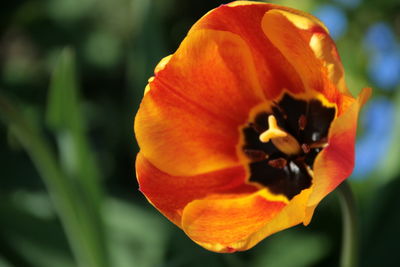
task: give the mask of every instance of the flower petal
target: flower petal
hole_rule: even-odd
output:
[[[250,109],[264,100],[260,85],[256,75],[256,71],[250,51],[245,42],[237,35],[227,32],[212,30],[198,30],[190,32],[174,55],[170,58],[165,66],[156,73],[155,83],[159,84],[162,89],[181,93],[186,100],[194,102],[208,111],[231,121],[243,123],[247,116]]]
[[[208,13],[193,26],[191,31],[202,29],[213,29],[231,32],[239,35],[250,48],[256,67],[257,75],[265,95],[269,99],[273,99],[280,95],[284,88],[295,94],[305,90],[299,75],[290,63],[290,59],[285,58],[282,54],[268,39],[263,32],[261,26],[261,22],[265,12],[273,8],[285,8],[269,4],[253,2],[234,2],[230,4],[221,6]]]
[[[135,120],[135,132],[142,153],[158,168],[174,175],[192,175],[225,168],[237,164],[236,145],[239,141],[239,131],[238,127],[246,121],[250,110],[264,100],[262,92],[256,76],[249,49],[239,37],[230,33],[211,30],[199,30],[190,33],[173,56],[162,61],[157,68],[155,77],[151,80]]]
[[[308,200],[312,191],[312,187],[308,189],[302,190],[300,194],[296,195],[288,204],[285,208],[281,210],[279,214],[266,224],[260,230],[249,237],[249,241],[247,245],[249,249],[250,248],[255,245],[266,237],[280,231],[296,225],[300,223],[307,225],[311,218],[315,208],[307,207]]]
[[[271,41],[293,65],[302,78],[304,86],[308,89],[313,89],[322,92],[331,102],[340,103],[340,93],[350,96],[344,80],[344,71],[335,44],[328,34],[327,30],[317,19],[310,16],[306,17],[294,13],[281,10],[271,10],[266,13],[263,19],[263,27],[265,33]],[[284,31],[280,30],[283,28],[287,29]]]
[[[209,171],[237,165],[239,160],[236,154],[236,144],[239,137],[239,133],[234,131],[235,127],[230,127],[197,106],[189,103],[184,99],[178,95],[160,90],[159,91],[155,84],[150,83],[151,88],[145,95],[135,119],[135,134],[142,153],[158,168],[174,175],[192,175]],[[211,125],[218,125],[218,127],[208,127]]]
[[[252,247],[267,236],[279,231],[300,223],[305,219],[305,208],[310,190],[303,190],[302,193],[296,196],[287,204],[287,201],[271,200],[266,188],[254,194],[239,198],[223,199],[211,199],[197,200],[192,202],[186,206],[183,212],[182,226],[187,235],[197,243],[210,250],[218,252],[232,252],[240,250],[246,250]]]
[[[278,214],[286,205],[283,201],[269,201],[263,195],[267,191],[265,189],[256,193],[243,197],[239,197],[227,199],[212,199],[196,200],[187,205],[183,211],[182,226],[187,235],[196,242],[210,250],[220,252],[232,252],[238,250],[247,249],[243,247],[247,243],[246,239],[257,231],[270,220]]]
[[[358,97],[348,109],[348,110],[332,122],[328,137],[328,147],[322,150],[315,160],[314,167],[313,191],[309,201],[308,206],[315,206],[329,193],[335,189],[342,181],[349,177],[354,167],[354,149],[356,133],[358,114],[360,109],[370,96],[371,92],[370,88],[365,88]]]
[[[311,48],[317,57],[325,68],[329,78],[340,92],[347,95],[351,95],[350,94],[346,85],[344,75],[344,69],[339,55],[336,47],[333,40],[327,33],[323,32],[317,32],[313,33],[309,43]]]
[[[324,88],[323,69],[321,63],[318,61],[309,45],[308,40],[301,34],[300,30],[288,17],[292,18],[292,20],[298,19],[297,23],[301,27],[310,27],[304,22],[310,22],[303,17],[297,16],[285,11],[275,9],[267,12],[265,14],[262,21],[262,26],[265,34],[276,47],[277,47],[287,60],[289,60],[301,78],[305,88],[320,91]]]
[[[237,1],[220,7],[209,12],[193,26],[192,30],[201,29],[214,29],[228,31],[240,35],[249,46],[254,56],[254,60],[257,67],[257,72],[267,98],[272,99],[278,96],[284,88],[293,93],[300,93],[310,89],[322,90],[331,102],[340,102],[337,87],[341,93],[349,95],[344,79],[344,71],[334,43],[329,36],[327,29],[320,20],[309,14],[296,10],[276,5],[247,1]],[[287,29],[282,32],[282,28]]]
[[[228,194],[249,194],[257,189],[253,186],[244,184],[246,173],[244,167],[238,166],[227,169],[199,175],[183,177],[176,176],[172,176],[158,169],[153,165],[139,152],[136,161],[136,169],[140,190],[155,207],[168,218],[181,228],[181,217],[183,208],[190,202],[196,199],[201,199],[211,194],[223,193]]]

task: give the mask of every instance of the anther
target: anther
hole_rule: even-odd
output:
[[[243,150],[247,157],[251,159],[253,161],[260,161],[264,160],[268,158],[268,156],[265,152],[261,150],[251,149],[245,149]]]
[[[306,154],[310,152],[310,146],[306,144],[302,144],[301,147],[304,153]]]
[[[309,145],[310,148],[324,148],[328,145],[327,138],[322,138],[322,139]]]
[[[279,158],[272,160],[268,161],[268,164],[273,167],[276,168],[280,168],[280,169],[284,168],[287,164],[287,160],[283,158]]]
[[[305,115],[301,115],[299,118],[298,122],[299,128],[300,130],[304,130],[306,126],[307,123],[307,119]]]

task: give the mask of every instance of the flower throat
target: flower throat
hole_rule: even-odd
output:
[[[312,182],[312,170],[314,161],[319,152],[327,145],[327,137],[330,126],[335,116],[336,111],[335,107],[330,107],[324,106],[320,100],[316,99],[307,100],[297,99],[285,93],[279,102],[273,102],[271,112],[260,112],[255,116],[253,121],[249,122],[242,130],[244,137],[244,144],[242,147],[243,152],[250,161],[249,166],[250,174],[249,181],[257,183],[267,187],[273,194],[282,194],[291,199],[305,189],[310,187]]]

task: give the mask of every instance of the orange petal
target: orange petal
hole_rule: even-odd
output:
[[[226,125],[220,118],[211,116],[203,109],[193,104],[189,103],[184,99],[178,95],[164,90],[158,90],[155,84],[150,84],[151,89],[145,94],[135,119],[135,130],[136,138],[143,154],[158,168],[174,175],[192,175],[211,171],[237,165],[239,160],[236,154],[236,144],[239,138],[239,133],[234,126]]]
[[[191,31],[195,31],[201,29],[215,29],[230,32],[240,36],[250,48],[256,68],[258,77],[264,91],[265,96],[269,99],[273,99],[281,93],[283,88],[285,88],[293,93],[297,93],[305,90],[299,75],[290,63],[290,59],[285,58],[282,54],[268,39],[263,32],[261,26],[261,22],[265,12],[273,8],[285,8],[269,4],[253,2],[234,2],[230,4],[221,6],[209,12],[192,27]]]
[[[309,44],[316,56],[321,62],[325,69],[325,71],[328,75],[328,77],[333,83],[340,92],[347,95],[351,95],[350,94],[347,87],[345,81],[344,73],[344,69],[338,52],[335,44],[331,37],[327,33],[323,32],[315,32],[317,33],[312,33]]]
[[[312,15],[296,10],[276,5],[247,1],[238,1],[220,7],[209,12],[193,26],[192,30],[201,29],[215,29],[227,31],[240,35],[249,45],[252,51],[260,80],[264,88],[267,98],[273,98],[279,95],[283,87],[294,93],[304,92],[305,88],[323,91],[331,102],[340,102],[337,89],[342,93],[349,94],[345,84],[343,67],[335,45],[322,22]]]
[[[235,1],[230,3],[225,5],[225,6],[234,7],[238,7],[243,8],[243,6],[251,5],[252,6],[257,9],[263,9],[264,11],[265,12],[271,9],[276,9],[286,11],[298,16],[304,17],[304,20],[300,21],[304,25],[309,25],[310,23],[314,25],[317,25],[323,29],[327,32],[329,31],[326,27],[319,19],[312,15],[308,13],[302,11],[287,7],[269,3],[263,3],[252,1]]]
[[[304,20],[304,17],[297,16],[285,11],[275,9],[267,12],[265,14],[262,21],[262,26],[265,34],[284,56],[293,66],[301,78],[305,88],[320,91],[324,88],[323,68],[320,62],[315,56],[306,39],[301,33],[298,27],[289,20],[288,17],[295,18],[299,20],[300,27],[305,27],[306,22],[311,22],[308,20]]]
[[[365,88],[345,113],[333,121],[329,132],[328,141],[329,146],[322,150],[315,160],[314,167],[313,191],[310,197],[308,205],[313,206],[317,205],[326,195],[332,191],[344,180],[349,177],[354,167],[354,149],[358,115],[360,109],[370,96],[371,92],[371,88]]]
[[[201,199],[207,196],[218,193],[233,194],[248,194],[256,190],[255,187],[245,184],[245,179],[246,173],[244,167],[238,166],[205,174],[184,177],[172,176],[159,170],[153,165],[139,152],[136,161],[136,166],[137,178],[140,186],[140,190],[155,207],[168,218],[177,225],[181,227],[181,218],[183,208],[190,202],[196,199]]]
[[[303,84],[307,89],[312,89],[323,92],[330,102],[338,103],[339,111],[345,108],[341,106],[346,104],[342,94],[351,97],[346,86],[344,76],[344,70],[338,53],[334,43],[323,24],[315,18],[310,15],[298,14],[291,12],[276,9],[267,12],[264,17],[263,21],[263,25],[265,33],[282,53],[293,65],[302,78]],[[283,27],[286,31],[280,31]]]
[[[172,57],[172,55],[169,55],[167,56],[162,59],[161,60],[157,65],[154,72],[157,73],[163,70],[165,67],[169,62]]]
[[[236,146],[239,140],[239,132],[238,127],[246,121],[250,110],[263,101],[263,96],[257,79],[249,50],[242,40],[234,34],[209,30],[199,30],[188,35],[174,55],[162,61],[157,68],[156,75],[151,80],[135,120],[135,130],[137,139],[143,154],[158,168],[174,175],[194,175],[228,167],[237,164]]]
[[[247,118],[250,109],[264,100],[260,85],[257,76],[251,53],[245,42],[237,35],[227,32],[211,30],[199,30],[190,32],[174,55],[169,59],[167,64],[160,70],[156,74],[155,82],[165,90],[176,92],[180,94],[187,100],[195,103],[215,115],[236,123],[243,123]]]
[[[182,226],[187,235],[197,243],[210,250],[218,252],[233,252],[239,250],[246,250],[252,247],[266,237],[274,233],[300,223],[304,220],[307,201],[310,189],[303,190],[302,193],[293,198],[288,204],[283,201],[277,201],[269,200],[269,195],[266,189],[263,189],[254,194],[239,198],[223,199],[207,199],[194,201],[187,205],[183,211]]]
[[[331,89],[336,92],[336,87],[342,93],[350,95],[344,80],[344,70],[335,44],[324,25],[316,18],[308,14],[301,13],[280,11],[281,14],[297,28],[297,30],[305,44],[311,48],[317,59],[320,63],[325,73],[328,75],[328,79],[334,84],[335,88]],[[333,92],[326,92],[329,94]]]

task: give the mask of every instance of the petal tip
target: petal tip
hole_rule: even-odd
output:
[[[360,102],[361,106],[365,104],[371,96],[372,94],[372,88],[368,87],[365,88],[364,87],[358,96],[358,98]]]

